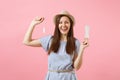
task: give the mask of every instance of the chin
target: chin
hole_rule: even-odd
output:
[[[67,35],[67,33],[60,33],[63,35]]]
[[[67,31],[65,32],[61,31],[61,34],[65,35],[69,33]]]

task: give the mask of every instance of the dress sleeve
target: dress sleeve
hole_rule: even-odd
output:
[[[40,40],[40,44],[41,44],[43,49],[46,51],[50,50],[49,49],[50,39],[51,41],[52,36],[50,35],[43,37],[38,40]]]
[[[77,38],[75,42],[76,48],[76,52],[78,55],[80,47],[80,42]]]

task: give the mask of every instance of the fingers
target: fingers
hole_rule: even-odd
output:
[[[84,40],[83,45],[87,45],[89,43],[85,41]]]
[[[44,17],[40,17],[39,16],[35,17],[36,22],[37,21],[41,21],[41,23],[44,19]]]
[[[44,21],[44,17],[42,17],[42,19],[41,17],[39,21],[43,22]]]
[[[36,25],[42,23],[44,21],[44,17],[40,17],[38,16],[34,18],[32,22],[33,25]]]
[[[85,45],[88,44],[88,38],[84,38],[83,44]]]
[[[44,21],[44,17],[40,17],[38,16],[36,17],[32,20],[31,25],[35,25],[34,26],[43,22]]]
[[[88,39],[85,39],[82,43],[84,47],[85,47],[89,46]]]

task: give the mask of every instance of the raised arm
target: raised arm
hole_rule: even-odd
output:
[[[37,17],[33,19],[25,35],[23,40],[23,44],[27,45],[28,46],[37,47],[41,47],[41,45],[39,39],[32,39],[32,34],[35,27],[37,25],[43,22],[44,18],[42,17],[43,18]]]
[[[81,43],[78,55],[76,54],[74,58],[74,62],[73,67],[74,65],[75,70],[79,70],[82,64],[82,59],[84,51],[85,48],[88,47],[89,43],[88,45],[88,39],[85,39],[83,43]]]

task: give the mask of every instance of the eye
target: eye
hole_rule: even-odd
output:
[[[64,22],[67,24],[69,24],[69,22],[67,21]]]
[[[70,23],[66,21],[65,23]]]
[[[61,20],[59,23],[60,24],[62,24]]]

